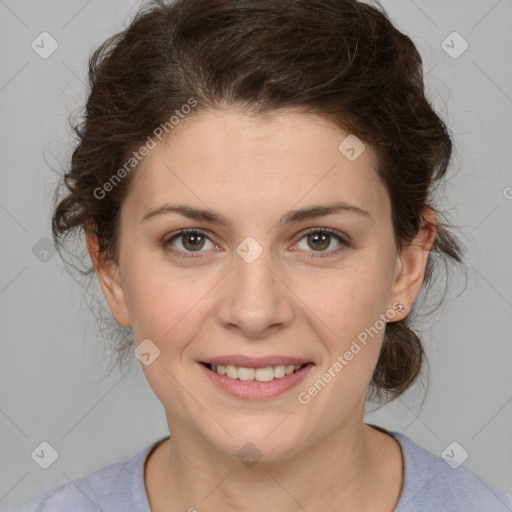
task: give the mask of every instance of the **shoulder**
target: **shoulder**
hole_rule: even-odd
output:
[[[512,495],[483,480],[462,465],[454,469],[442,458],[431,453],[419,446],[406,436],[397,432],[390,432],[401,445],[404,462],[404,482],[402,492],[395,512],[439,511],[450,512],[464,511],[512,512]]]
[[[139,512],[150,512],[144,485],[144,462],[148,454],[157,443],[153,443],[130,459],[115,463],[97,470],[83,477],[52,489],[32,500],[10,512],[70,512],[96,512],[100,511]]]

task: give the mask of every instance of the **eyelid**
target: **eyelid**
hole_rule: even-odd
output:
[[[306,259],[327,258],[338,256],[340,252],[352,246],[347,236],[337,230],[330,228],[323,228],[313,227],[300,232],[297,236],[297,240],[294,245],[301,241],[304,237],[311,233],[328,233],[338,240],[341,245],[340,247],[326,251],[304,251],[308,255],[301,256]]]
[[[162,244],[164,250],[168,252],[184,259],[189,258],[193,258],[202,257],[201,254],[206,251],[182,251],[173,247],[170,243],[173,239],[178,238],[188,233],[196,233],[204,236],[213,244],[217,247],[217,244],[211,240],[211,235],[209,231],[204,229],[196,228],[185,228],[172,233],[168,237],[164,237]]]
[[[350,243],[347,236],[343,233],[331,228],[314,227],[303,230],[298,234],[294,245],[301,241],[304,237],[311,233],[327,233],[334,236],[341,244],[341,247],[328,251],[304,251],[313,255],[305,258],[328,257],[334,256],[344,249],[350,247]],[[217,247],[217,245],[211,238],[211,234],[208,230],[197,228],[185,228],[174,232],[164,239],[162,245],[165,250],[178,256],[178,257],[189,258],[201,257],[201,253],[208,251],[183,251],[169,247],[172,240],[188,233],[196,233],[204,236],[213,244]],[[316,252],[318,256],[313,256]]]
[[[208,230],[206,230],[198,228],[184,228],[171,233],[169,236],[164,237],[164,241],[163,243],[165,244],[169,242],[173,239],[181,235],[183,235],[189,233],[197,233],[205,236],[209,238],[210,240],[211,234]]]
[[[310,233],[318,233],[316,232],[328,233],[340,238],[344,243],[348,244],[348,237],[341,232],[337,230],[330,228],[319,228],[315,227],[313,228],[309,228],[300,232],[297,236],[299,241],[306,235]]]

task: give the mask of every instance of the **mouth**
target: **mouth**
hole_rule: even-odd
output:
[[[207,369],[222,376],[235,380],[246,381],[269,382],[276,379],[280,379],[297,372],[307,365],[313,365],[313,363],[268,366],[260,367],[251,367],[237,366],[230,364],[225,365],[219,364],[213,364],[201,362]]]
[[[237,366],[230,364],[222,364],[202,361],[198,365],[207,379],[214,387],[232,397],[245,400],[257,401],[275,398],[299,386],[316,365],[311,362],[299,364],[256,366],[252,367],[246,366]],[[244,364],[252,364],[247,362]]]

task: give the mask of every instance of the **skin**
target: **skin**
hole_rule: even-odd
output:
[[[100,257],[97,239],[89,232],[86,242],[102,289],[114,318],[120,325],[132,327],[137,344],[148,337],[160,350],[160,354],[149,366],[141,365],[147,381],[164,407],[171,436],[147,457],[145,483],[152,510],[262,511],[268,509],[290,512],[303,508],[310,512],[327,510],[390,511],[396,506],[403,483],[403,462],[398,442],[363,423],[365,396],[382,344],[384,328],[307,404],[298,403],[297,393],[308,389],[348,349],[359,333],[376,324],[380,314],[394,322],[406,316],[422,285],[427,257],[436,231],[424,222],[413,244],[399,250],[394,243],[389,195],[375,173],[376,158],[369,147],[353,162],[337,149],[347,134],[316,116],[287,111],[266,118],[229,111],[192,114],[145,158],[121,210],[119,263]],[[253,356],[282,355],[302,357],[316,364],[303,383],[275,398],[251,401],[228,396],[207,380],[197,361],[210,357],[236,353]],[[369,216],[343,212],[286,225],[276,223],[289,210],[337,201],[352,203],[367,211]],[[164,204],[186,204],[224,214],[230,226],[189,219],[173,212],[142,221],[145,213]],[[200,257],[186,259],[166,252],[163,243],[186,227],[207,231],[207,237],[195,252],[189,237],[178,236],[171,242],[175,250]],[[254,237],[264,252],[249,264],[234,251],[247,236]],[[350,243],[345,246],[334,237],[322,244],[303,234],[307,228],[334,229]],[[241,463],[236,453],[250,441],[262,456],[251,468]],[[401,313],[391,310],[397,301],[406,307]],[[427,209],[423,217],[435,223],[434,213]]]

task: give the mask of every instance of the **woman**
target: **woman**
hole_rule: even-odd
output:
[[[149,384],[164,407],[171,436],[152,444],[129,461],[120,462],[51,491],[17,510],[21,511],[191,511],[334,510],[367,511],[512,510],[512,497],[460,467],[456,470],[403,435],[363,423],[365,399],[387,402],[400,396],[419,376],[424,358],[422,344],[411,325],[411,309],[440,261],[462,263],[461,249],[433,204],[433,190],[445,177],[453,146],[447,129],[425,98],[420,56],[411,40],[392,25],[384,11],[353,0],[183,0],[167,5],[160,1],[145,5],[126,30],[102,44],[90,61],[91,89],[70,168],[66,177],[67,193],[54,208],[53,233],[58,245],[75,229],[84,229],[92,266],[116,323],[132,330],[136,354]]]

